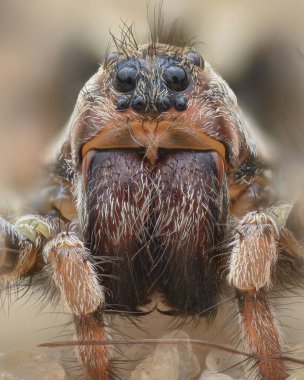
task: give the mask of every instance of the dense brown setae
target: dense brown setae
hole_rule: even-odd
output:
[[[144,161],[139,153],[126,150],[115,151],[94,151],[89,165],[86,184],[88,223],[85,232],[85,239],[91,252],[96,256],[113,256],[113,264],[107,264],[105,273],[115,278],[104,278],[103,283],[111,292],[108,302],[120,308],[133,311],[157,291],[165,295],[168,303],[181,315],[191,315],[202,314],[216,302],[218,283],[216,271],[216,258],[212,263],[210,259],[219,253],[218,247],[225,232],[227,213],[227,199],[225,178],[220,178],[212,152],[167,152],[153,165]]]

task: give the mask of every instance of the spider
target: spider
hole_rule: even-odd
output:
[[[105,312],[120,312],[131,316],[158,294],[174,316],[213,319],[220,295],[227,287],[234,291],[239,310],[239,325],[247,351],[255,358],[258,378],[285,380],[288,372],[281,359],[281,338],[277,320],[268,302],[269,289],[277,284],[290,284],[300,278],[303,259],[303,249],[300,243],[302,232],[298,210],[295,206],[276,200],[269,188],[269,170],[244,122],[234,94],[227,84],[192,46],[178,46],[153,42],[139,46],[131,34],[122,41],[116,39],[116,51],[107,55],[99,70],[85,85],[79,96],[58,156],[51,169],[52,193],[42,200],[43,208],[37,208],[37,214],[23,216],[14,221],[0,220],[0,271],[2,287],[10,287],[17,281],[25,279],[55,288],[72,311],[79,343],[112,340],[104,321]],[[111,350],[107,344],[79,344],[79,358],[90,380],[111,379]]]

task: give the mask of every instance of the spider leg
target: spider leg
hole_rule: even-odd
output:
[[[0,278],[1,284],[8,285],[13,282],[26,275],[37,265],[39,260],[38,253],[43,240],[47,239],[53,234],[53,228],[47,219],[42,217],[29,215],[20,218],[13,224],[0,217]]]
[[[104,303],[104,296],[103,287],[99,284],[97,276],[88,251],[78,237],[73,233],[60,233],[47,243],[43,251],[43,255],[47,264],[45,269],[56,285],[60,290],[62,296],[66,303],[73,312],[78,340],[83,342],[92,340],[97,341],[106,339],[107,335],[102,316],[102,310]],[[109,348],[101,345],[79,345],[77,353],[86,370],[90,380],[104,380],[109,379],[108,362],[109,364]]]
[[[278,230],[276,224],[272,218],[265,213],[255,212],[250,212],[242,218],[237,228],[238,233],[232,244],[232,251],[230,261],[230,271],[228,277],[228,282],[236,288],[240,314],[240,322],[242,329],[245,343],[252,354],[255,354],[266,357],[258,360],[257,365],[262,378],[268,380],[281,380],[286,379],[287,374],[282,361],[278,359],[267,359],[267,357],[281,354],[280,335],[278,323],[272,310],[268,302],[265,290],[271,286],[271,276],[272,270],[277,261],[278,255],[277,248]]]
[[[29,215],[20,218],[13,224],[0,217],[0,279],[2,285],[7,286],[21,278],[43,270],[47,276],[60,291],[63,298],[73,313],[79,341],[96,340],[106,340],[106,332],[102,318],[99,313],[104,303],[103,289],[99,284],[89,253],[74,232],[61,232],[60,223],[53,218]],[[86,369],[90,379],[95,380],[100,379],[105,380],[109,378],[108,371],[108,354],[109,348],[100,345],[90,346],[83,345],[78,347],[78,354]]]

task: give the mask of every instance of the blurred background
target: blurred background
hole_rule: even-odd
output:
[[[122,22],[134,23],[137,38],[140,43],[148,42],[147,3],[152,15],[156,2],[137,0],[51,0],[0,0],[0,208],[5,214],[20,195],[29,191],[40,174],[43,157],[71,113],[78,93],[85,82],[97,69],[102,60],[112,32],[117,33]],[[262,1],[240,0],[167,0],[163,4],[164,23],[168,26],[178,17],[186,36],[195,37],[202,54],[228,82],[236,93],[241,106],[252,123],[259,126],[264,134],[262,143],[272,152],[272,161],[279,169],[277,185],[286,196],[292,198],[299,191],[303,193],[301,186],[303,181],[304,107],[304,0],[266,0]],[[38,327],[47,325],[46,313],[37,318],[37,308],[34,315],[31,304],[25,309],[18,305],[10,310],[10,322],[7,314],[1,317],[0,349],[8,349],[18,346],[23,338],[23,346],[38,339],[45,341],[47,333],[37,333]],[[23,335],[25,330],[29,330],[31,335]]]

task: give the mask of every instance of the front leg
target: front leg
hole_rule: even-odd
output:
[[[40,258],[38,254],[43,242],[50,238],[55,233],[55,229],[50,219],[39,216],[28,215],[20,218],[13,224],[0,217],[0,284],[7,286],[21,278],[28,275],[35,267],[39,266]]]
[[[251,212],[244,217],[240,222],[237,228],[237,236],[234,240],[232,247],[232,251],[230,260],[228,280],[236,289],[240,313],[240,323],[242,328],[244,339],[251,353],[266,357],[257,361],[259,372],[263,379],[270,380],[286,380],[287,374],[282,361],[277,359],[266,358],[272,356],[281,354],[280,335],[278,323],[272,310],[268,302],[265,290],[271,286],[271,274],[278,257],[277,248],[278,230],[273,219],[265,213]]]
[[[104,296],[103,287],[99,284],[97,275],[93,265],[90,260],[89,252],[85,248],[83,244],[74,233],[61,233],[49,241],[43,250],[43,255],[47,264],[45,271],[59,289],[63,298],[69,307],[73,311],[77,335],[80,342],[93,341],[103,341],[107,339],[107,335],[103,320]],[[102,345],[80,345],[78,348],[78,355],[85,368],[90,380],[106,380],[110,378],[109,371],[109,348]]]
[[[79,341],[98,341],[107,339],[102,313],[104,303],[104,296],[103,287],[99,285],[97,275],[90,260],[89,253],[74,232],[59,232],[67,227],[63,221],[53,218],[29,215],[19,218],[14,225],[0,217],[0,282],[5,288],[20,279],[42,272],[60,291],[63,298],[73,313]],[[90,380],[109,380],[108,359],[109,348],[100,345],[79,345],[78,354],[88,373]]]

